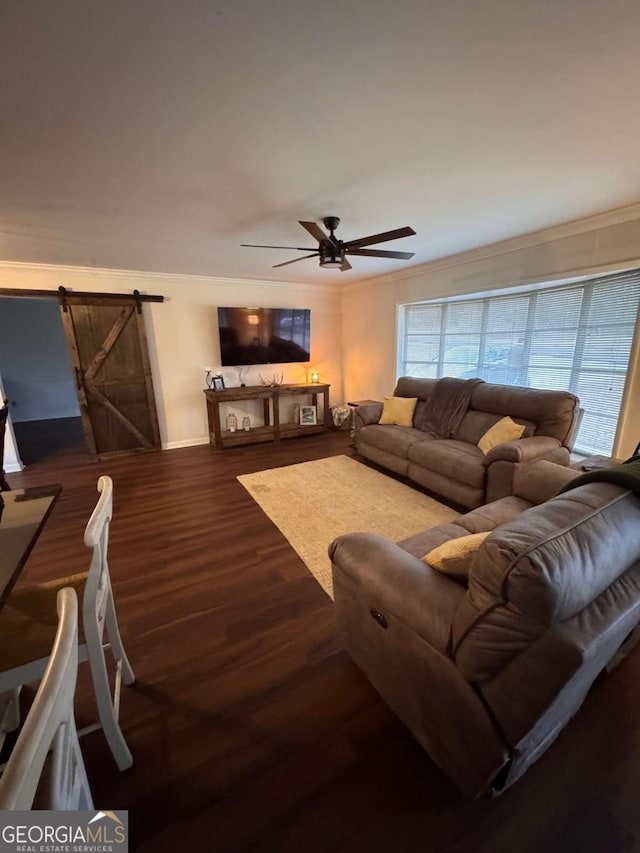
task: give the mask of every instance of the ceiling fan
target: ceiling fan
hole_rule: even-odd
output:
[[[344,272],[352,268],[347,257],[351,255],[409,260],[416,253],[381,250],[370,250],[363,247],[417,234],[410,226],[345,242],[336,238],[334,233],[341,220],[336,216],[327,216],[322,221],[329,234],[325,233],[316,222],[298,221],[309,234],[318,241],[318,247],[314,249],[288,246],[268,246],[252,244],[240,244],[245,247],[287,249],[312,253],[273,266],[273,268],[285,266],[299,261],[318,256],[320,260],[320,266],[324,268],[337,268]]]

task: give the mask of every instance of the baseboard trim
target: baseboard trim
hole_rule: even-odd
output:
[[[162,449],[165,450],[177,449],[189,447],[209,444],[209,436],[199,438],[182,440],[178,441],[164,442],[162,444]]]
[[[209,444],[209,437],[202,437],[195,439],[190,439],[168,442],[162,442],[162,450],[168,450],[177,449],[195,446],[205,445]],[[5,462],[5,473],[19,473],[24,470],[24,465],[20,463],[10,462]]]

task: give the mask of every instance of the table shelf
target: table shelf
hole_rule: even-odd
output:
[[[222,391],[205,390],[209,431],[210,443],[217,451],[237,446],[270,441],[276,442],[282,439],[325,432],[329,430],[331,425],[329,402],[329,384],[303,383],[274,386],[249,386],[226,389]],[[220,409],[221,404],[231,404],[248,400],[262,400],[264,425],[247,431],[240,428],[233,432],[222,429],[223,420]],[[318,398],[322,396],[322,418],[315,424],[303,424],[292,422],[280,422],[281,405],[287,397],[309,394],[318,414]]]

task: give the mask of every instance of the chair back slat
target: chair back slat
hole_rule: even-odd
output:
[[[0,810],[30,810],[34,801],[49,749],[53,746],[50,798],[51,808],[62,810],[92,808],[92,800],[76,731],[73,706],[78,664],[78,608],[76,592],[71,588],[64,588],[58,592],[57,603],[59,623],[51,655],[34,701],[0,781]]]
[[[88,624],[96,624],[100,641],[102,641],[107,603],[111,594],[111,588],[107,557],[109,537],[109,527],[113,513],[113,480],[107,475],[103,475],[99,478],[97,487],[100,496],[85,529],[84,540],[86,546],[92,549],[92,554],[83,603],[83,623],[86,633]]]

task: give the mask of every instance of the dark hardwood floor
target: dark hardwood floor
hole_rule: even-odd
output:
[[[87,454],[81,416],[64,418],[44,419],[31,421],[13,422],[13,428],[21,460],[27,465],[46,460],[53,457],[71,453]]]
[[[82,745],[97,807],[129,809],[133,849],[150,853],[186,851],[317,853],[324,851],[415,853],[562,853],[611,853],[640,849],[640,650],[596,686],[579,713],[547,753],[501,799],[469,801],[461,798],[396,719],[346,655],[336,631],[332,604],[289,545],[236,480],[238,474],[340,453],[352,454],[346,432],[225,451],[217,455],[205,446],[96,462],[83,455],[55,458],[8,477],[14,487],[60,481],[65,489],[28,563],[23,580],[45,579],[87,567],[88,555],[82,543],[83,529],[96,498],[97,475],[108,472],[115,482],[115,515],[111,531],[110,568],[125,643],[138,680],[122,694],[122,725],[136,762],[129,771],[118,773],[99,731],[83,738]],[[77,696],[78,725],[92,721],[93,708],[87,666],[81,666]]]

